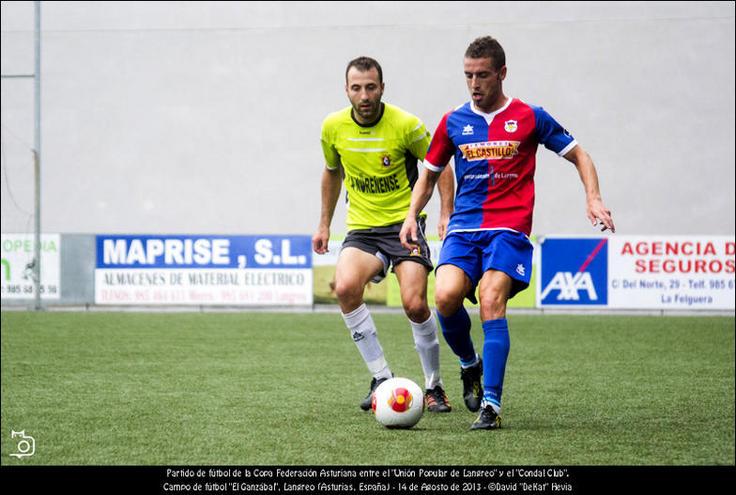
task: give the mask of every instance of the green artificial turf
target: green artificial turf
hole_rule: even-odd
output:
[[[503,428],[497,431],[468,431],[475,416],[463,407],[458,363],[440,335],[442,374],[454,412],[440,415],[427,413],[412,430],[387,430],[357,406],[368,390],[370,377],[338,313],[128,313],[2,312],[2,464],[125,465],[203,464],[220,465],[687,465],[734,464],[734,317],[689,317],[510,315],[511,348],[504,387]],[[407,319],[401,314],[373,314],[392,372],[424,384]],[[35,455],[20,460],[8,455],[18,449],[10,430],[24,431],[35,439]],[[482,333],[475,314],[472,334],[478,350],[482,348]]]

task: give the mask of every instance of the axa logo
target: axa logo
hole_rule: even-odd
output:
[[[560,291],[555,300],[562,301],[577,301],[581,300],[580,291],[586,291],[589,301],[598,301],[598,295],[590,273],[588,272],[557,272],[544,289],[541,295],[542,301],[553,291]]]
[[[469,125],[464,126],[462,133],[462,135],[466,136],[469,135],[473,135],[474,133],[474,131],[473,126]]]
[[[608,271],[607,238],[544,238],[541,244],[542,251],[541,256],[540,299],[541,305],[606,305],[608,301]]]

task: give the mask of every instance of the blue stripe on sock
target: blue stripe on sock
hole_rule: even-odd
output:
[[[472,364],[475,360],[476,355],[470,334],[471,326],[471,319],[463,306],[454,314],[448,317],[444,317],[437,310],[436,314],[444,337],[447,343],[452,350],[460,359],[461,363],[468,362]]]
[[[483,354],[484,366],[484,375],[483,379],[484,389],[484,400],[492,403],[500,407],[506,364],[510,348],[510,341],[508,327],[508,323],[505,317],[500,319],[490,320],[483,322],[484,338]]]

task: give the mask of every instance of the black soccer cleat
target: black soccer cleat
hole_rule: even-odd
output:
[[[476,412],[480,409],[483,392],[481,381],[483,373],[483,368],[482,359],[479,359],[478,363],[468,368],[461,368],[461,379],[463,383],[463,396],[466,407],[472,412]]]
[[[483,406],[479,415],[475,422],[470,427],[471,430],[480,430],[478,429],[488,430],[499,429],[501,426],[501,417],[498,415],[490,404]]]
[[[426,389],[424,398],[426,407],[428,411],[441,413],[442,412],[450,412],[452,409],[445,392],[439,383],[432,389]]]
[[[367,396],[363,400],[360,404],[360,408],[364,411],[367,411],[371,409],[372,396],[377,387],[382,383],[388,379],[386,378],[382,378],[378,380],[375,377],[371,379],[370,390]]]

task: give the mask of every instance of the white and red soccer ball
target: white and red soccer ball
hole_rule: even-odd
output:
[[[424,394],[422,389],[410,379],[398,377],[394,377],[385,381],[378,386],[374,392],[371,402],[372,409],[377,421],[387,428],[412,428],[421,418],[424,411]]]

